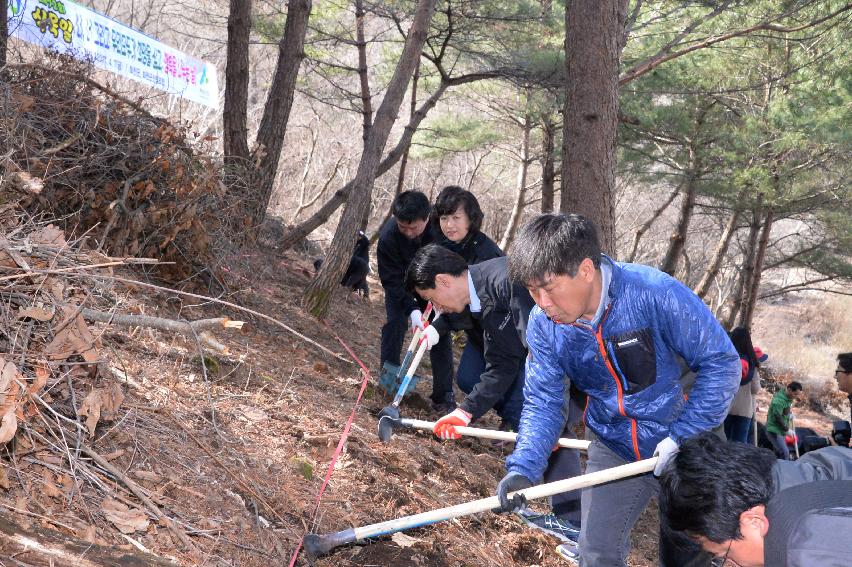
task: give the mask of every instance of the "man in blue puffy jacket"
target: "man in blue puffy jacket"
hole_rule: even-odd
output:
[[[522,229],[509,256],[510,277],[525,284],[537,305],[531,313],[527,331],[529,351],[519,436],[514,453],[507,460],[508,473],[497,487],[503,509],[515,509],[524,503],[517,497],[509,501],[506,494],[540,482],[550,454],[565,422],[570,382],[589,397],[584,417],[590,443],[586,472],[590,473],[654,456],[660,456],[654,475],[647,474],[585,489],[582,494],[582,528],[579,541],[580,565],[599,567],[625,567],[630,545],[629,533],[650,499],[659,492],[658,474],[677,451],[679,442],[721,424],[739,384],[741,370],[738,356],[728,336],[702,301],[689,289],[667,274],[646,266],[615,262],[601,253],[595,226],[581,215],[540,214]],[[666,526],[661,524],[660,565],[706,565],[709,559],[697,549],[680,549]],[[685,392],[680,381],[684,362],[697,376],[690,392]]]

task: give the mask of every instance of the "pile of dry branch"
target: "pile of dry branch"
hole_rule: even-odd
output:
[[[205,139],[190,144],[185,131],[147,113],[144,109],[91,79],[91,67],[63,56],[51,55],[43,64],[27,63],[7,67],[6,98],[0,116],[0,149],[0,173],[0,192],[11,188],[27,196],[27,209],[58,221],[67,234],[87,236],[89,247],[122,257],[156,257],[168,263],[160,264],[158,275],[176,282],[188,278],[210,265],[211,239],[222,226],[218,219],[226,216],[225,191],[211,160],[203,154]]]
[[[70,242],[56,225],[35,223],[24,210],[9,201],[0,208],[0,428],[0,488],[15,505],[0,502],[0,557],[21,553],[34,540],[49,551],[54,565],[160,565],[160,559],[138,554],[144,548],[132,535],[137,532],[145,533],[155,522],[171,534],[178,547],[190,550],[194,547],[184,531],[159,509],[160,496],[142,486],[144,478],[131,479],[110,462],[119,455],[99,454],[95,436],[97,425],[118,419],[127,387],[116,378],[120,374],[105,361],[99,337],[87,321],[96,321],[128,326],[152,327],[192,336],[197,344],[218,345],[208,330],[214,327],[239,327],[241,323],[222,318],[188,322],[169,320],[133,313],[133,307],[122,298],[112,270],[116,266],[147,262],[139,259],[120,259],[81,249],[82,238]],[[124,543],[130,550],[109,551],[90,544],[113,545]],[[26,527],[10,517],[32,517],[34,524]],[[116,313],[117,306],[132,313]],[[29,558],[32,548],[20,557]]]

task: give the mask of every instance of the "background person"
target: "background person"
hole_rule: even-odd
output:
[[[753,346],[749,331],[743,327],[737,327],[731,331],[730,338],[739,355],[742,369],[740,386],[732,402],[724,422],[724,431],[728,440],[746,443],[749,439],[754,413],[756,395],[761,391],[759,370],[760,364],[768,358],[762,351]]]
[[[766,427],[767,436],[772,444],[776,457],[786,460],[790,460],[790,453],[786,441],[786,436],[791,427],[793,402],[799,398],[803,390],[802,384],[796,381],[792,381],[783,389],[778,391],[773,397],[768,409]]]
[[[436,236],[429,222],[431,211],[429,200],[423,193],[415,191],[403,191],[395,198],[391,206],[392,217],[381,229],[377,247],[377,258],[379,277],[385,292],[386,321],[381,332],[381,366],[386,362],[399,366],[402,347],[407,329],[422,328],[422,309],[425,305],[407,292],[405,288],[405,273],[417,250],[434,241]],[[448,340],[430,350],[433,377],[432,402],[436,410],[442,412],[451,411],[456,407],[452,387],[452,346]]]
[[[852,420],[852,352],[839,354],[837,358],[838,364],[834,376],[837,382],[839,390],[848,394],[848,398],[850,403],[850,420]]]

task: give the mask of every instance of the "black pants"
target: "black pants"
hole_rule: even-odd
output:
[[[381,331],[381,360],[382,364],[386,361],[396,365],[400,364],[402,347],[409,328],[409,318],[410,312],[401,303],[391,301],[385,298],[386,322]],[[453,357],[451,336],[447,335],[442,338],[439,343],[430,350],[430,360],[432,365],[433,381],[433,387],[431,398],[434,402],[443,402],[453,390]]]

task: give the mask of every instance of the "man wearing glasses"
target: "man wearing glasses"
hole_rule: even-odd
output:
[[[839,390],[848,394],[850,402],[850,417],[852,417],[852,352],[838,354],[838,365],[834,377],[838,384]]]
[[[678,453],[666,467],[660,479],[660,510],[669,527],[700,544],[704,550],[714,555],[711,566],[731,565],[741,567],[832,567],[848,565],[852,552],[852,493],[852,448],[829,447],[810,452],[795,461],[780,460],[770,451],[742,443],[727,443],[711,433],[703,433],[682,443]]]

